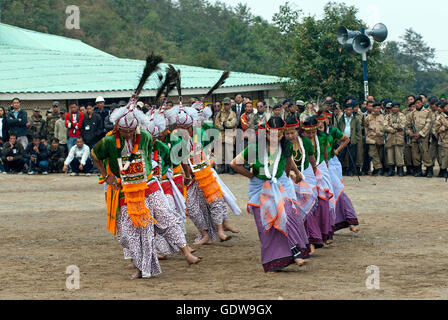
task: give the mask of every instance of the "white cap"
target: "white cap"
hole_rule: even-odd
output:
[[[102,96],[98,96],[96,99],[95,103],[96,101],[96,103],[101,102],[105,102],[104,98]]]

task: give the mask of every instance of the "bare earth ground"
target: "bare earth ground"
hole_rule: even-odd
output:
[[[162,275],[149,279],[128,281],[131,272],[125,269],[127,262],[123,259],[121,245],[106,229],[105,205],[103,187],[97,184],[97,177],[69,177],[64,175],[36,176],[0,175],[0,299],[283,299],[448,299],[448,185],[443,179],[409,178],[362,177],[359,183],[356,178],[346,178],[346,192],[352,199],[360,220],[361,233],[355,235],[346,230],[337,233],[334,246],[320,250],[308,266],[302,269],[292,265],[284,272],[273,275],[264,274],[260,262],[259,242],[253,217],[245,212],[239,218],[232,215],[230,221],[242,231],[230,241],[200,248],[197,254],[204,257],[203,263],[189,267],[180,254],[161,262],[163,271]],[[240,208],[246,208],[248,180],[240,176],[223,175],[223,179],[238,197]],[[380,268],[380,290],[367,290],[365,283],[367,278],[366,269],[370,264]],[[66,289],[66,266],[75,265],[80,269],[80,290]],[[192,223],[187,221],[188,241],[192,242],[196,230]]]

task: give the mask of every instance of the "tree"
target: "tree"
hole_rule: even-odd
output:
[[[321,20],[311,16],[303,18],[301,22],[292,29],[298,35],[293,38],[293,48],[291,52],[291,57],[287,62],[287,75],[291,80],[283,86],[287,93],[296,99],[321,99],[327,96],[332,96],[340,101],[350,94],[360,98],[364,98],[362,65],[360,55],[351,55],[338,44],[336,31],[339,26],[343,25],[352,30],[359,30],[366,25],[363,21],[357,18],[358,11],[355,7],[337,3],[329,2],[324,8],[324,16]],[[371,85],[371,93],[377,96],[382,96],[386,95],[391,98],[401,97],[402,91],[397,84],[405,80],[397,67],[389,57],[384,55],[379,44],[375,43],[368,55],[369,84]]]

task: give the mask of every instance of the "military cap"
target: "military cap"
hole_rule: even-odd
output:
[[[231,99],[228,97],[227,97],[223,99],[223,104],[226,105],[231,104]]]
[[[57,107],[61,104],[57,101],[54,101],[53,104],[53,106],[57,106]]]

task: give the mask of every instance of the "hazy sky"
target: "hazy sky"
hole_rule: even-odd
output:
[[[399,41],[406,29],[411,27],[417,32],[422,35],[425,42],[431,47],[436,49],[436,61],[448,66],[448,40],[446,29],[442,26],[446,23],[448,10],[448,0],[427,0],[423,1],[409,0],[348,0],[342,1],[336,0],[335,2],[353,5],[359,9],[358,17],[367,22],[371,28],[375,23],[382,22],[389,28],[389,35],[387,40],[392,40]],[[285,0],[220,0],[229,5],[234,6],[240,3],[245,3],[250,7],[253,14],[261,16],[270,21],[274,13],[278,12],[279,6],[288,1]],[[306,14],[316,15],[319,18],[323,13],[323,7],[329,1],[325,0],[289,0],[288,2],[297,9],[301,9]]]

